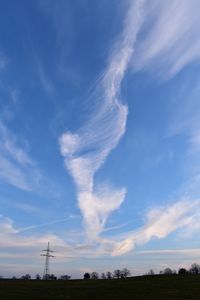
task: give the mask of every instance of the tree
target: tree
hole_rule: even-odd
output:
[[[114,269],[113,276],[113,277],[119,279],[120,278],[122,273],[121,270],[117,269],[115,271]]]
[[[188,271],[184,268],[180,268],[178,271],[179,276],[180,275],[184,275],[188,273]]]
[[[43,276],[43,280],[57,280],[57,276],[56,276],[53,274],[48,274]]]
[[[173,274],[173,272],[171,268],[166,268],[163,270],[163,274],[169,275]]]
[[[105,273],[101,273],[101,279],[106,279],[106,274]]]
[[[154,275],[155,274],[153,270],[154,269],[150,269],[148,273],[146,274],[149,275]]]
[[[191,274],[200,274],[200,265],[196,263],[193,263],[190,268],[189,271]]]
[[[30,280],[31,278],[30,274],[28,274],[21,276],[21,278],[19,279],[26,280]]]
[[[112,273],[108,271],[107,273],[106,271],[106,275],[107,279],[112,279]]]
[[[90,278],[94,280],[97,280],[99,278],[99,274],[97,272],[93,272],[90,274]]]
[[[35,279],[37,280],[41,280],[41,276],[38,274],[36,274]]]
[[[50,274],[49,276],[49,280],[57,280],[57,276],[53,275],[55,274]]]
[[[121,278],[126,278],[131,275],[130,269],[129,271],[127,268],[123,268],[123,270],[121,272]]]
[[[67,275],[61,275],[59,279],[62,280],[70,280],[71,278],[71,276]]]
[[[90,273],[86,272],[84,275],[84,280],[86,280],[90,279]]]

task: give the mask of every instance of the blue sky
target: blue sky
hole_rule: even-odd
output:
[[[200,245],[198,237],[200,226],[200,202],[199,198],[200,166],[199,83],[200,43],[199,32],[200,4],[198,0],[147,1],[143,0],[121,1],[107,0],[57,1],[50,0],[30,1],[19,0],[15,2],[10,0],[0,3],[0,217],[0,260],[2,276],[21,275],[28,272],[34,274],[43,272],[43,260],[39,252],[46,247],[48,240],[56,253],[56,259],[52,262],[51,269],[55,274],[70,274],[74,278],[81,277],[85,271],[111,271],[117,268],[127,267],[135,274],[142,274],[152,268],[157,272],[167,266],[174,268],[185,267],[198,260]]]

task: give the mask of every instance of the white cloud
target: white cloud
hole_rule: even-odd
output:
[[[19,232],[13,227],[13,221],[9,218],[5,217],[2,215],[0,215],[0,220],[1,230],[1,234],[11,234]]]
[[[80,208],[83,214],[86,227],[87,234],[90,238],[95,239],[102,232],[107,219],[110,213],[114,211],[119,208],[124,199],[125,195],[125,190],[123,189],[120,191],[113,189],[109,190],[106,187],[107,191],[101,191],[98,193],[92,192],[80,192],[78,198]]]
[[[14,204],[14,208],[15,206],[16,208],[21,210],[27,213],[37,214],[40,210],[39,207],[31,205],[31,204],[20,202],[18,202]]]
[[[124,189],[118,191],[107,187],[106,194],[103,186],[103,192],[99,187],[99,193],[95,193],[94,178],[95,174],[101,166],[112,149],[115,148],[125,131],[128,110],[126,105],[121,102],[120,94],[121,83],[123,79],[132,55],[137,34],[143,21],[142,14],[142,9],[143,1],[133,1],[131,5],[125,21],[125,25],[122,34],[115,44],[108,61],[108,65],[102,77],[99,81],[94,92],[91,96],[91,99],[95,99],[95,107],[90,119],[74,134],[68,132],[64,133],[59,140],[62,155],[64,156],[66,166],[68,170],[73,177],[78,189],[78,201],[84,220],[88,236],[93,239],[97,238],[101,232],[110,213],[118,208],[124,199],[125,193]]]
[[[126,238],[121,242],[118,243],[114,250],[112,254],[114,255],[120,255],[128,252],[135,248],[136,246],[141,245],[148,243],[151,239],[156,238],[160,239],[166,237],[171,233],[180,229],[189,229],[191,232],[200,226],[199,216],[200,212],[200,200],[190,201],[186,201],[182,200],[170,205],[170,204],[165,207],[155,209],[148,212],[146,224],[143,227],[132,233],[128,233]]]
[[[11,93],[10,91],[12,101],[15,105],[18,101],[19,97],[19,89],[15,88],[11,89]]]
[[[146,2],[144,30],[136,46],[136,50],[133,62],[133,66],[135,70],[148,69],[159,71],[159,74],[165,77],[171,77],[176,74],[191,62],[200,60],[200,39],[199,35],[200,27],[199,21],[200,15],[200,4],[198,0],[193,0],[189,1],[185,0],[177,0],[163,1],[155,0]]]
[[[165,254],[177,255],[175,254],[189,256],[193,255],[196,256],[197,259],[199,256],[200,249],[198,248],[187,248],[185,249],[162,249],[146,250],[140,251],[137,253],[142,255],[145,254],[157,255],[160,254],[167,255]]]
[[[26,176],[20,168],[14,163],[5,158],[0,156],[0,167],[1,165],[0,172],[0,180],[2,180],[14,186],[23,190],[27,190],[27,191],[31,190],[31,187],[28,182]]]
[[[19,250],[20,248],[23,253],[28,248],[42,249],[47,243],[49,241],[53,243],[59,247],[60,246],[66,246],[66,245],[62,239],[53,234],[37,235],[31,235],[27,236],[22,234],[19,228],[16,228],[14,224],[13,220],[10,219],[1,215],[0,216],[0,223],[1,227],[0,238],[0,242],[1,250],[11,248],[15,248],[14,252],[18,248]]]
[[[174,147],[174,154],[182,161],[181,165],[183,174],[185,178],[185,181],[179,189],[181,188],[181,192],[196,198],[200,196],[199,191],[199,187],[200,161],[199,157],[200,147],[200,129],[199,116],[200,114],[199,97],[200,88],[199,90],[200,79],[198,75],[190,79],[188,76],[183,85],[181,82],[181,89],[176,93],[172,99],[173,109],[170,120],[169,126],[167,129],[169,133],[168,138],[172,138],[172,142],[175,140],[176,144],[175,145],[181,142],[183,146],[181,152],[178,147]]]
[[[21,147],[17,145],[17,141],[15,137],[8,128],[4,125],[2,121],[0,119],[0,131],[1,137],[0,146],[0,150],[2,154],[9,156],[16,162],[22,165],[32,165],[33,163],[31,159],[28,155]]]
[[[77,150],[79,149],[79,136],[76,134],[72,135],[74,134],[68,133],[64,133],[61,137],[59,142],[60,144],[61,149],[61,153],[64,157],[65,156],[72,154]]]
[[[6,69],[5,68],[9,61],[7,57],[1,52],[0,53],[0,70]]]
[[[24,140],[20,143],[16,137],[7,127],[0,119],[0,133],[1,137],[0,144],[0,166],[1,164],[0,173],[0,180],[8,183],[20,189],[29,191],[32,190],[33,185],[37,184],[37,180],[40,179],[40,173],[32,159],[30,157],[26,150],[26,146],[27,142]]]
[[[54,92],[54,86],[53,84],[48,77],[46,72],[45,71],[43,66],[38,57],[36,57],[36,64],[39,77],[38,75],[38,77],[43,88],[46,93],[50,95]]]
[[[62,272],[66,272],[66,266],[69,273],[69,261],[84,259],[79,255],[84,253],[84,258],[88,257],[89,258],[96,257],[93,245],[80,245],[77,241],[80,237],[81,232],[70,232],[66,233],[71,237],[71,243],[70,245],[61,237],[55,233],[49,232],[45,234],[38,233],[36,234],[28,234],[27,231],[31,229],[31,227],[22,229],[16,227],[12,219],[0,215],[0,252],[1,274],[9,276],[18,275],[21,273],[30,273],[34,275],[43,271],[44,260],[40,255],[43,249],[46,249],[48,241],[52,249],[56,251],[56,258],[54,262],[52,262],[53,266],[52,269],[59,274]],[[64,220],[56,220],[53,222],[38,225],[38,227],[65,221]],[[12,264],[12,268],[9,269],[10,264]],[[70,272],[74,272],[75,267]],[[67,266],[63,265],[68,262]],[[78,276],[80,276],[79,272]]]
[[[124,28],[122,34],[115,43],[108,60],[107,67],[90,97],[95,100],[95,107],[88,121],[78,130],[74,133],[67,132],[63,134],[59,140],[61,152],[64,158],[66,168],[72,176],[77,186],[78,201],[84,220],[88,237],[101,243],[111,252],[113,242],[115,248],[112,255],[119,255],[130,251],[137,245],[145,244],[153,238],[164,238],[172,232],[180,228],[190,227],[195,228],[193,219],[197,220],[194,209],[199,210],[199,201],[181,201],[163,208],[151,211],[148,216],[146,225],[134,232],[126,235],[123,241],[108,241],[99,237],[110,213],[119,208],[125,197],[125,190],[108,189],[108,193],[103,195],[101,188],[97,195],[94,180],[94,175],[102,165],[112,149],[114,149],[125,132],[128,109],[126,105],[122,103],[120,96],[121,83],[131,61],[134,71],[146,69],[156,70],[166,78],[174,76],[187,65],[194,61],[199,61],[200,57],[199,19],[200,15],[198,8],[200,4],[197,0],[175,0],[166,2],[155,0],[150,2],[146,1],[130,1],[130,7],[124,22]],[[197,145],[199,141],[198,137],[193,137],[192,142]],[[138,38],[138,32],[143,29]]]
[[[200,129],[199,127],[198,131],[194,132],[191,137],[190,140],[191,145],[192,149],[196,152],[196,150],[199,154],[200,148]]]
[[[53,225],[58,223],[62,223],[67,221],[71,218],[69,217],[64,217],[66,218],[54,220],[50,222],[46,223],[43,223],[29,226],[24,228],[20,228],[19,230],[20,234],[22,232],[29,231],[35,229],[37,229],[43,227],[48,227],[49,225]],[[37,209],[33,210],[32,205],[30,208],[29,204],[27,207],[27,205],[23,205],[22,208],[26,207],[24,208],[27,210],[28,208],[28,212],[33,212],[37,211]]]

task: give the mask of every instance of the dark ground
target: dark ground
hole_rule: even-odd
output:
[[[196,275],[187,275],[183,276],[179,275],[156,275],[154,276],[148,276],[134,277],[126,279],[114,280],[91,280],[47,281],[25,280],[0,280],[0,300],[36,300],[40,299],[59,300],[116,300],[168,300],[173,299],[186,300],[200,300],[200,276]]]

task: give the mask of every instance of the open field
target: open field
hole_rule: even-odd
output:
[[[198,300],[200,299],[200,276],[194,275],[183,276],[177,275],[166,276],[162,275],[158,275],[154,276],[145,276],[116,280],[90,280],[86,281],[82,280],[59,281],[13,280],[0,280],[0,300],[35,300],[39,299],[60,300],[68,299],[75,300],[122,300],[167,300],[172,299],[189,300],[193,299]]]

